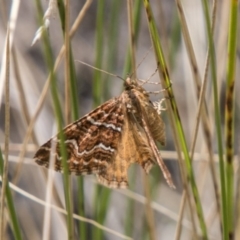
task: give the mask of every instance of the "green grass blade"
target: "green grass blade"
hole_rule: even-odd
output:
[[[101,69],[103,65],[103,55],[104,51],[103,46],[104,31],[103,29],[105,2],[104,0],[99,0],[97,4],[98,4],[97,8],[96,29],[96,47],[95,51],[96,55],[95,62],[95,67]],[[107,213],[108,202],[109,200],[110,190],[102,186],[98,185],[97,184],[95,189],[94,206],[94,210],[96,221],[101,224],[103,224],[105,217]],[[94,71],[93,84],[93,98],[95,108],[96,106],[100,105],[102,99],[103,93],[102,74],[100,71],[96,70]],[[100,229],[94,229],[93,234],[93,239],[99,240],[103,238],[103,231]],[[106,196],[106,199],[104,199],[98,196]]]
[[[0,238],[1,240],[4,238],[5,232],[5,213],[4,215],[5,203],[6,185],[8,182],[8,175],[9,169],[8,171],[9,161],[9,149],[10,127],[10,53],[9,32],[9,28],[8,26],[6,40],[6,45],[5,47],[6,51],[5,53],[6,63],[4,80],[5,90],[5,107],[4,120],[5,124],[4,129],[4,137],[5,137],[4,141],[5,157],[5,161],[3,166],[2,177],[2,185],[0,199]]]
[[[234,239],[234,225],[233,221],[234,205],[234,199],[233,201],[234,193],[234,175],[233,162],[233,158],[234,148],[233,150],[234,142],[234,121],[233,123],[234,115],[234,101],[235,79],[236,58],[237,50],[237,38],[238,16],[238,1],[231,1],[231,11],[230,16],[229,35],[228,50],[227,79],[226,99],[225,110],[225,128],[226,150],[226,191],[227,195],[226,195],[228,218],[228,235],[229,239]]]
[[[127,211],[125,222],[125,234],[129,236],[132,236],[133,231],[134,227],[133,228],[134,218],[134,209],[135,211],[134,204],[134,200],[130,199],[129,198],[127,205]],[[134,4],[133,23],[135,35],[135,39],[136,43],[137,44],[139,36],[139,32],[140,26],[142,4],[142,0],[137,0],[133,2],[135,3]],[[133,71],[131,63],[131,56],[130,47],[129,45],[126,57],[125,62],[123,73],[124,78],[127,74],[129,74]],[[135,175],[136,177],[136,169],[132,169],[132,178],[133,180]]]
[[[116,65],[118,53],[117,51],[118,47],[119,33],[119,21],[120,13],[119,9],[121,9],[124,2],[120,1],[112,1],[111,9],[110,14],[109,29],[107,37],[108,44],[107,53],[106,70],[111,73],[114,73]],[[104,86],[104,95],[105,99],[109,99],[111,96],[110,91],[110,87],[113,85],[109,81],[110,76],[107,74],[104,78],[103,82]]]
[[[70,49],[69,66],[70,70],[69,72],[70,74],[69,79],[70,83],[70,87],[69,91],[70,91],[69,95],[71,98],[71,105],[72,118],[75,122],[79,117],[78,105],[77,90],[77,84],[76,73],[74,65],[74,61],[72,52],[71,43],[69,49]],[[80,216],[85,216],[84,205],[84,180],[82,176],[78,176],[78,211]],[[65,29],[65,10],[63,1],[60,1],[60,3],[59,8],[58,8],[62,26],[63,31],[63,35],[65,35],[66,34]],[[82,240],[87,239],[86,231],[87,227],[86,223],[85,223],[81,221],[79,223],[79,232]]]
[[[209,46],[211,74],[212,75],[213,89],[214,101],[215,119],[217,136],[218,152],[219,159],[220,179],[221,183],[222,211],[222,220],[223,224],[222,228],[223,232],[223,239],[228,239],[227,231],[228,227],[227,203],[226,198],[226,185],[224,164],[223,157],[222,135],[221,128],[221,123],[220,110],[218,100],[218,88],[217,84],[216,65],[216,59],[213,38],[211,28],[209,12],[208,4],[210,4],[205,0],[203,2],[203,6],[206,22],[207,33]]]
[[[43,44],[45,56],[45,59],[47,64],[48,70],[50,73],[51,78],[50,83],[51,91],[53,102],[56,119],[59,132],[60,144],[61,148],[60,150],[62,158],[62,162],[64,174],[63,177],[64,187],[65,199],[66,209],[68,213],[67,218],[68,240],[73,239],[73,229],[72,210],[72,206],[70,190],[70,183],[69,172],[67,164],[67,155],[64,143],[64,135],[62,131],[61,130],[63,129],[62,122],[62,114],[61,107],[58,95],[58,90],[56,81],[56,77],[53,70],[54,65],[54,61],[52,52],[49,40],[47,35],[45,31],[43,33]],[[41,25],[42,21],[43,13],[40,1],[37,0],[36,2],[38,14],[38,18]]]
[[[190,182],[194,198],[196,206],[197,213],[202,233],[204,239],[208,239],[207,230],[205,222],[201,203],[200,198],[196,184],[191,161],[188,151],[184,133],[183,130],[180,117],[175,99],[171,85],[169,74],[166,63],[163,53],[161,45],[156,26],[149,1],[144,0],[144,3],[148,20],[149,25],[149,29],[153,44],[158,65],[159,65],[159,69],[163,78],[163,85],[167,91],[173,113],[175,125],[176,127],[177,133],[185,159],[186,168],[187,172],[188,178]]]
[[[95,67],[100,69],[102,68],[103,50],[103,42],[104,32],[103,28],[104,10],[105,1],[103,0],[99,0],[98,3],[97,12],[96,25],[96,41],[95,45],[96,45],[95,50],[96,54],[95,63]],[[101,80],[102,74],[100,71],[96,70],[94,71],[93,84],[93,97],[94,107],[98,106],[101,102],[102,96],[103,95],[102,90],[102,84]]]
[[[68,239],[73,239],[73,231],[72,212],[71,193],[70,182],[69,171],[67,161],[67,154],[65,146],[65,137],[63,132],[62,131],[63,127],[62,122],[62,115],[60,102],[59,100],[56,79],[53,73],[52,72],[51,81],[51,90],[53,101],[55,113],[56,118],[59,132],[60,141],[61,151],[63,170],[63,178],[64,186],[65,200],[66,208],[68,213],[67,217],[68,235]],[[53,72],[53,69],[48,69]]]
[[[70,63],[70,89],[71,103],[71,107],[72,117],[74,121],[78,119],[79,117],[78,105],[77,90],[77,84],[76,73],[73,59],[72,52],[71,50]],[[84,179],[82,176],[78,176],[77,182],[78,186],[78,190],[77,194],[78,198],[78,211],[79,215],[84,217],[85,215],[84,192]],[[87,228],[87,224],[81,221],[79,223],[79,229],[80,237],[82,240],[87,239],[87,234],[86,230]]]
[[[135,22],[133,22],[135,33],[135,38],[136,42],[138,41],[140,25],[141,21],[140,22],[141,18],[142,0],[137,0],[134,2],[134,6],[133,21]],[[128,74],[132,73],[133,70],[131,64],[131,55],[130,47],[129,47],[127,52],[124,69],[123,71],[123,75],[124,77]]]
[[[10,216],[12,231],[13,229],[14,238],[18,240],[22,240],[22,237],[20,228],[17,216],[14,205],[14,203],[11,192],[8,181],[6,183],[6,193],[5,197],[7,202],[8,210]],[[3,174],[4,162],[1,149],[0,150],[0,171],[1,177]]]

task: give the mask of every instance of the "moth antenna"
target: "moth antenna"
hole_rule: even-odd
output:
[[[147,57],[150,52],[151,48],[152,50],[152,45],[150,48],[142,59],[137,65],[136,69],[131,73],[129,77],[131,78],[136,71]]]
[[[82,61],[78,60],[75,61],[78,62],[89,67],[91,67],[91,68],[107,74],[111,76],[117,77],[118,78],[124,81],[126,80],[124,79],[118,75],[114,74],[111,73],[101,69],[95,67]]]
[[[143,83],[141,86],[145,84],[146,83],[158,85],[162,84],[159,82],[152,82],[147,80],[141,79],[139,79],[137,80]]]
[[[140,66],[144,60],[145,60],[150,52],[151,48],[152,50],[152,45],[149,50],[147,52],[143,58],[137,66],[137,68],[140,67]]]
[[[155,73],[152,73],[150,77],[145,81],[141,80],[143,83],[140,85],[142,86],[147,83],[153,83],[149,81],[151,80],[150,79],[157,73],[159,67],[159,63],[157,67],[154,72]],[[157,84],[162,84],[160,83],[154,83]]]

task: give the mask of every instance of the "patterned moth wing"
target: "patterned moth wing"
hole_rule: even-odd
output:
[[[108,184],[104,182],[104,176],[114,163],[116,153],[122,133],[124,121],[123,107],[118,98],[113,98],[108,101],[80,119],[64,128],[63,130],[65,137],[65,141],[69,171],[78,174],[98,174],[101,183],[108,185]],[[40,165],[42,165],[48,168],[51,150],[51,147],[53,140],[56,146],[55,157],[55,171],[62,171],[60,148],[59,134],[52,138],[38,149],[34,157],[35,161]],[[124,181],[118,183],[117,187],[124,187],[121,185],[126,185],[124,176]],[[109,182],[109,186],[113,185],[113,183]]]
[[[124,188],[128,186],[127,173],[130,164],[137,162],[148,172],[153,164],[157,162],[160,166],[167,181],[170,186],[174,186],[171,179],[171,176],[159,155],[155,142],[157,141],[164,145],[165,141],[164,123],[152,104],[146,91],[135,82],[128,78],[125,82],[125,91],[117,98],[111,99],[80,119],[66,127],[63,131],[65,135],[65,141],[69,171],[78,174],[96,174],[99,182],[106,186],[113,188]],[[55,170],[59,171],[62,170],[59,138],[58,134],[40,147],[34,158],[39,165],[49,167],[49,163],[52,141],[54,141],[56,146],[55,157]]]
[[[130,121],[132,123],[135,140],[138,144],[147,146],[137,149],[139,150],[143,149],[147,150],[148,154],[146,160],[142,157],[140,159],[140,163],[147,172],[149,171],[153,163],[158,163],[161,169],[166,180],[170,187],[175,188],[170,174],[166,166],[163,161],[159,152],[156,145],[156,142],[159,142],[163,145],[165,145],[165,126],[160,116],[159,110],[159,106],[154,106],[154,104],[150,101],[148,93],[140,86],[134,81],[129,78],[125,81],[125,86],[128,98],[128,111],[131,115],[132,120]],[[137,127],[134,126],[137,124]],[[142,153],[141,156],[144,156]]]

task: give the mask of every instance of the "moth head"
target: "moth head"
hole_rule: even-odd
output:
[[[125,90],[136,90],[144,95],[146,96],[144,97],[149,97],[149,96],[146,90],[139,85],[136,79],[133,79],[129,77],[128,76],[124,83]]]
[[[124,86],[126,90],[130,90],[134,88],[136,88],[137,84],[136,80],[132,79],[130,78],[132,77],[127,77],[124,83]]]

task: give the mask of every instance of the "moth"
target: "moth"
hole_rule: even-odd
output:
[[[153,164],[157,163],[160,167],[165,178],[170,187],[174,187],[171,175],[164,163],[156,145],[156,141],[165,145],[165,125],[160,115],[149,98],[149,94],[134,80],[129,77],[124,81],[124,90],[120,96],[110,99],[83,117],[67,126],[63,130],[67,155],[67,162],[70,174],[72,172],[78,175],[91,174],[96,174],[99,182],[104,185],[111,188],[125,188],[128,186],[127,173],[129,166],[133,163],[138,163],[148,173]],[[56,171],[62,171],[62,160],[60,150],[60,146],[59,133],[39,148],[34,157],[37,164],[44,166],[48,168],[52,144],[56,147],[54,155],[54,167]]]

